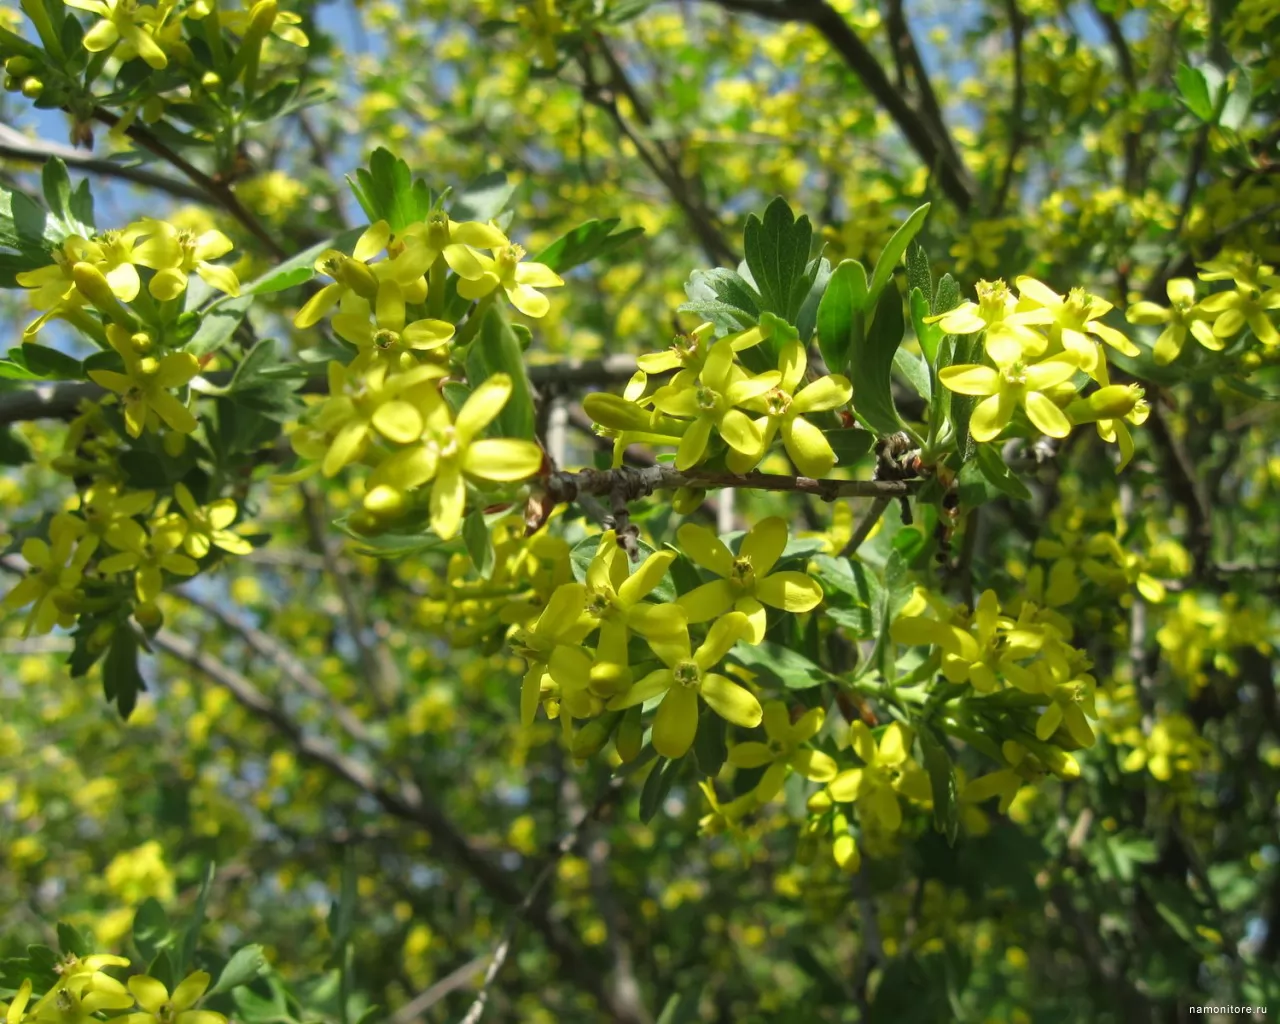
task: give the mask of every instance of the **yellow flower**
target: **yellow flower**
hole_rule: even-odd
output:
[[[187,384],[199,371],[199,363],[192,354],[184,352],[171,353],[160,358],[147,354],[153,347],[152,339],[145,333],[132,333],[116,324],[109,324],[106,329],[107,339],[125,363],[125,374],[107,370],[89,370],[89,377],[101,386],[122,396],[127,433],[136,438],[141,435],[152,413],[172,429],[180,433],[191,433],[196,429],[197,420],[187,407],[169,392]]]
[[[645,373],[660,373],[675,369],[687,369],[696,373],[702,369],[714,341],[714,324],[705,322],[687,334],[676,335],[668,349],[660,352],[642,354],[637,360],[638,368]],[[759,344],[765,337],[760,327],[754,327],[748,330],[725,337],[734,353]]]
[[[1045,742],[1063,725],[1074,742],[1083,747],[1091,747],[1095,741],[1095,736],[1087,718],[1098,718],[1094,700],[1097,682],[1092,675],[1080,670],[1088,661],[1078,655],[1075,660],[1078,668],[1074,670],[1065,652],[1075,653],[1072,649],[1053,644],[1046,646],[1045,656],[1036,662],[1032,669],[1039,679],[1043,692],[1052,699],[1035,724],[1035,736]]]
[[[140,56],[151,68],[159,70],[167,67],[168,59],[154,37],[163,24],[165,12],[156,6],[139,4],[136,0],[64,0],[66,5],[98,15],[101,19],[86,32],[83,38],[84,48],[93,54],[113,48],[113,55],[123,62]]]
[[[927,773],[910,757],[911,733],[896,721],[887,727],[881,737],[878,746],[869,728],[859,720],[851,724],[849,738],[854,751],[863,763],[863,767],[843,771],[830,782],[826,789],[831,801],[837,803],[855,802],[865,823],[894,833],[902,826],[902,815],[898,794],[923,803],[931,801],[931,789]]]
[[[384,360],[394,367],[406,365],[400,357],[414,358],[409,353],[432,350],[446,344],[454,335],[454,325],[437,319],[420,319],[407,324],[404,292],[396,281],[386,281],[377,290],[373,323],[367,315],[340,313],[332,318],[333,329],[338,335],[356,346],[360,351],[348,368],[348,373],[357,373],[369,367],[376,361]]]
[[[305,32],[296,26],[302,24],[302,18],[294,13],[277,9],[271,25],[271,34],[290,45],[306,48],[309,44],[309,40]],[[258,3],[250,0],[238,10],[219,7],[219,20],[222,27],[243,38],[248,30]],[[206,16],[213,6],[213,0],[199,0],[193,5],[189,16],[196,19]]]
[[[654,644],[687,635],[687,615],[680,605],[648,603],[644,601],[661,582],[676,555],[673,551],[653,552],[630,574],[627,554],[618,544],[615,531],[609,530],[601,535],[599,546],[587,570],[584,612],[589,621],[600,627],[594,656],[588,664],[582,651],[563,652],[556,672],[588,681],[592,693],[602,697],[615,696],[631,684],[629,645],[632,631]]]
[[[713,780],[703,780],[698,784],[710,806],[710,812],[699,819],[699,835],[711,836],[718,835],[726,831],[741,832],[741,819],[755,805],[755,795],[754,791],[743,794],[728,802],[721,802],[716,793]]]
[[[761,445],[756,453],[747,454],[731,451],[726,460],[729,470],[743,473],[753,467],[767,451],[776,433],[780,431],[787,454],[803,475],[816,478],[824,477],[838,461],[824,433],[804,418],[804,414],[836,409],[848,403],[852,395],[852,385],[841,375],[827,375],[802,386],[807,362],[804,345],[798,340],[792,340],[783,346],[779,361],[781,379],[777,387],[745,403],[748,408],[767,414],[755,424],[761,429]]]
[[[64,977],[33,1008],[32,1015],[35,1021],[65,1024],[92,1024],[98,1011],[126,1009],[135,1002],[122,983],[100,971],[74,973]]]
[[[763,723],[768,739],[767,743],[752,741],[735,744],[728,752],[728,763],[743,768],[768,767],[753,791],[760,804],[767,803],[779,793],[790,771],[794,770],[812,781],[828,782],[836,777],[837,763],[825,753],[803,746],[819,732],[825,715],[821,708],[811,708],[793,724],[785,703],[770,700],[763,707]]]
[[[174,493],[187,529],[182,541],[182,547],[191,558],[199,559],[205,557],[213,546],[232,554],[246,555],[253,550],[249,540],[228,529],[238,515],[238,506],[232,498],[218,499],[206,506],[198,506],[185,484],[179,483],[175,485]]]
[[[48,633],[56,623],[67,626],[75,621],[75,611],[69,610],[80,594],[79,589],[84,570],[96,547],[96,538],[84,538],[84,522],[69,515],[55,515],[49,526],[49,541],[32,537],[23,542],[21,552],[30,567],[28,574],[11,589],[4,599],[3,607],[13,611],[32,603],[24,630],[24,635],[33,631],[39,634]]]
[[[704,458],[714,428],[731,448],[747,456],[760,450],[762,436],[760,428],[738,407],[776,386],[782,378],[777,370],[750,377],[734,364],[734,352],[730,339],[721,339],[711,349],[701,370],[696,376],[689,370],[683,370],[667,385],[655,392],[652,398],[655,408],[667,415],[694,420],[685,431],[678,448],[675,461],[676,468],[683,471],[692,468]]]
[[[1268,315],[1269,311],[1280,309],[1280,286],[1264,292],[1258,292],[1251,289],[1230,290],[1213,294],[1202,301],[1199,308],[1207,313],[1215,314],[1212,331],[1215,338],[1224,339],[1234,337],[1247,325],[1262,344],[1268,347],[1280,346],[1280,333]]]
[[[679,598],[678,605],[687,611],[691,623],[703,622],[720,616],[732,608],[746,616],[750,627],[745,638],[755,645],[764,639],[767,623],[765,605],[795,613],[810,611],[821,602],[823,594],[819,583],[799,571],[771,572],[786,546],[788,529],[785,520],[772,516],[757,524],[744,536],[737,558],[708,528],[690,523],[682,524],[677,535],[681,548],[693,561],[722,578],[698,587]]]
[[[199,234],[175,227],[167,222],[146,219],[143,223],[152,231],[152,239],[163,238],[169,241],[176,254],[155,268],[157,272],[149,285],[149,292],[159,300],[172,300],[182,294],[187,286],[189,275],[193,272],[209,285],[226,294],[238,297],[240,289],[238,278],[230,267],[216,265],[210,262],[228,254],[234,248],[231,240],[219,230],[207,230]]]
[[[743,687],[713,670],[738,640],[744,637],[749,626],[745,616],[731,611],[712,625],[704,642],[693,653],[686,629],[676,639],[651,644],[666,667],[656,670],[633,684],[627,692],[612,699],[607,706],[612,710],[624,709],[662,696],[652,730],[652,743],[657,753],[669,758],[681,758],[693,744],[698,726],[699,696],[721,717],[744,728],[752,728],[761,723],[763,713],[757,698]]]
[[[587,590],[584,584],[572,582],[563,584],[556,589],[536,622],[530,628],[515,630],[511,641],[514,652],[526,660],[527,668],[521,691],[521,722],[527,726],[533,723],[539,702],[558,695],[547,683],[552,681],[563,687],[571,687],[583,681],[583,676],[565,670],[580,666],[561,652],[567,649],[575,649],[596,626],[595,620],[584,617]]]
[[[25,1009],[30,999],[32,991],[32,983],[30,979],[25,978],[10,1004],[0,1003],[0,1014],[3,1014],[3,1024],[22,1024],[26,1019]]]
[[[155,603],[163,589],[162,570],[181,576],[189,577],[199,573],[199,564],[179,551],[186,532],[185,521],[178,515],[169,515],[152,522],[150,535],[143,533],[124,550],[101,560],[98,565],[99,571],[108,575],[133,570],[135,574],[135,592],[142,603]]]
[[[1175,360],[1181,351],[1189,331],[1207,350],[1220,351],[1225,343],[1214,334],[1207,320],[1212,319],[1203,308],[1195,305],[1195,284],[1190,278],[1175,278],[1167,282],[1166,291],[1171,305],[1168,309],[1153,302],[1143,301],[1131,305],[1126,312],[1126,319],[1131,323],[1146,325],[1166,324],[1156,341],[1153,351],[1155,362],[1159,365],[1165,365]]]
[[[387,501],[396,502],[395,493],[412,490],[434,480],[430,497],[431,526],[442,539],[452,539],[460,528],[466,501],[466,477],[501,483],[521,481],[537,472],[544,457],[538,445],[526,440],[503,438],[487,439],[479,436],[504,408],[514,388],[507,374],[495,374],[481,383],[466,400],[453,420],[444,401],[433,402],[426,412],[423,436],[418,443],[387,458],[371,473],[365,503]]]
[[[341,301],[343,313],[368,315],[377,299],[380,286],[385,282],[398,284],[405,302],[419,303],[425,300],[427,291],[424,274],[430,265],[425,247],[419,238],[410,236],[405,242],[392,243],[390,227],[386,221],[377,221],[358,238],[351,257],[335,249],[324,250],[314,263],[315,270],[334,279],[308,300],[295,317],[293,326],[301,328],[313,326]],[[370,262],[391,243],[396,253],[387,259],[370,264]]]
[[[521,262],[526,252],[519,244],[510,244],[494,249],[493,259],[477,252],[473,255],[483,269],[481,276],[475,279],[460,277],[458,284],[458,294],[467,299],[478,299],[501,287],[514,307],[526,315],[536,318],[544,317],[550,308],[550,301],[536,289],[563,286],[564,280],[545,264]]]
[[[1052,313],[1051,340],[1059,342],[1065,351],[1075,357],[1081,369],[1092,375],[1099,360],[1099,345],[1089,335],[1099,338],[1126,356],[1135,357],[1139,355],[1137,347],[1119,331],[1097,321],[1114,307],[1111,303],[1080,288],[1074,288],[1064,297],[1034,278],[1024,276],[1015,281],[1023,304],[1031,308],[1041,307]]]
[[[191,974],[178,985],[171,994],[163,983],[153,977],[136,975],[128,979],[129,989],[144,1012],[135,1012],[120,1018],[121,1024],[226,1024],[227,1018],[219,1013],[191,1009],[200,1001],[212,978],[207,972],[198,971]]]
[[[478,248],[501,250],[511,245],[509,239],[496,227],[478,222],[455,222],[442,211],[433,211],[424,224],[415,224],[406,228],[402,235],[417,239],[424,249],[424,257],[429,267],[441,258],[461,278],[477,282],[483,277],[489,267],[473,249]],[[527,264],[525,269],[540,265]]]
[[[1052,313],[1044,308],[1017,310],[1017,301],[1003,280],[993,282],[980,280],[975,287],[979,302],[967,301],[948,312],[925,318],[927,323],[938,323],[944,332],[952,334],[971,334],[986,331],[993,335],[1001,333],[1008,334],[1019,342],[1025,354],[1035,356],[1043,354],[1047,347],[1047,339],[1040,333],[1032,329],[1032,325],[1043,325],[1052,322]]]
[[[970,421],[970,432],[974,440],[981,442],[993,440],[1008,426],[1017,407],[1022,406],[1032,424],[1045,434],[1059,438],[1068,436],[1072,423],[1044,392],[1069,380],[1077,370],[1076,364],[1066,358],[1046,359],[1036,363],[1025,363],[1020,342],[1007,335],[988,336],[985,347],[998,368],[975,364],[953,365],[942,369],[938,376],[946,387],[961,394],[986,397],[973,410]]]

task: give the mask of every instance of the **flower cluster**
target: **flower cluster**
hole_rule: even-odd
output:
[[[721,663],[736,643],[759,644],[765,637],[765,604],[795,613],[811,611],[823,598],[817,583],[799,571],[774,571],[788,542],[785,522],[774,517],[760,522],[743,538],[736,556],[709,531],[686,523],[678,537],[690,559],[720,577],[688,592],[673,604],[649,601],[676,557],[676,551],[653,552],[630,574],[627,556],[612,529],[604,533],[583,581],[557,585],[540,615],[512,630],[511,643],[527,664],[522,690],[521,718],[531,724],[540,704],[550,717],[559,717],[576,753],[591,743],[599,750],[616,725],[636,730],[642,705],[656,708],[652,731],[652,747],[664,757],[681,758],[693,745],[698,728],[700,702],[729,723],[749,729],[759,725],[766,714],[753,692],[721,671]],[[789,757],[817,730],[783,736],[776,709],[767,728],[787,744]],[[601,734],[573,741],[572,719],[595,719],[606,722]],[[689,627],[710,622],[697,647]]]
[[[615,464],[628,443],[640,442],[676,446],[675,467],[685,471],[722,454],[730,471],[743,474],[759,464],[778,438],[798,470],[808,477],[823,477],[838,460],[823,430],[808,417],[838,410],[849,403],[853,388],[847,378],[834,374],[806,382],[807,357],[804,344],[796,337],[778,339],[777,368],[752,374],[739,361],[738,354],[766,342],[766,329],[760,326],[715,339],[713,325],[705,323],[686,335],[678,336],[667,351],[641,356],[638,371],[622,396],[595,393],[584,400],[584,408],[603,432],[616,438]],[[648,374],[677,370],[668,382],[650,391]]]
[[[384,220],[372,224],[357,241],[351,254],[328,249],[316,259],[315,270],[331,279],[298,311],[294,326],[308,329],[331,313],[334,332],[354,346],[357,354],[348,365],[329,364],[329,397],[310,409],[292,436],[293,449],[308,463],[299,474],[320,470],[328,477],[359,461],[370,466],[361,511],[352,526],[368,534],[386,529],[414,515],[416,503],[424,507],[432,529],[445,540],[458,534],[466,504],[468,482],[507,484],[529,478],[542,466],[542,451],[532,440],[484,437],[513,394],[513,380],[500,372],[478,382],[461,403],[451,406],[440,387],[486,312],[482,307],[501,289],[516,308],[530,316],[544,316],[550,303],[538,289],[562,285],[563,280],[544,264],[523,261],[524,250],[491,224],[456,222],[441,210],[395,234]],[[454,324],[427,313],[444,310],[448,274],[454,274],[458,296],[481,300],[466,319],[467,338],[456,334]]]
[[[189,975],[170,992],[165,983],[147,975],[133,975],[125,984],[106,972],[106,968],[129,967],[128,958],[107,954],[94,954],[82,957],[70,954],[57,965],[58,980],[50,989],[32,1003],[33,987],[30,979],[24,980],[9,1004],[0,1003],[0,1015],[7,1024],[61,1024],[97,1019],[99,1011],[114,1011],[113,1018],[125,1024],[227,1024],[227,1018],[221,1013],[196,1009],[209,986],[212,976],[199,970]]]
[[[1017,297],[1002,282],[978,282],[976,302],[968,301],[953,310],[928,319],[948,333],[959,335],[981,334],[984,351],[990,362],[948,365],[939,372],[940,381],[952,392],[982,398],[973,409],[968,427],[975,442],[989,442],[1000,436],[1021,411],[1034,429],[1052,437],[1065,438],[1075,424],[1094,422],[1102,439],[1119,444],[1122,468],[1133,456],[1133,441],[1126,424],[1141,424],[1149,413],[1140,386],[1110,384],[1104,345],[1126,356],[1138,356],[1139,350],[1123,333],[1101,322],[1113,305],[1079,287],[1062,296],[1036,279],[1024,276],[1016,279]],[[1099,387],[1086,397],[1079,397],[1085,379],[1092,378]]]
[[[1274,321],[1275,311],[1280,310],[1280,278],[1273,267],[1263,263],[1252,253],[1233,251],[1199,264],[1198,279],[1203,282],[1230,282],[1230,286],[1197,301],[1197,283],[1189,278],[1174,278],[1166,284],[1169,307],[1142,300],[1129,307],[1125,316],[1133,324],[1164,326],[1154,345],[1154,357],[1157,364],[1166,365],[1179,358],[1189,334],[1207,350],[1219,353],[1248,331],[1269,354],[1280,348],[1280,333]]]

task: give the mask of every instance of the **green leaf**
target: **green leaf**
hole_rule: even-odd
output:
[[[11,426],[0,427],[0,466],[16,466],[28,463],[32,460],[31,452],[24,441],[16,434]]]
[[[714,324],[721,332],[730,333],[746,329],[756,324],[760,314],[760,298],[752,287],[736,272],[725,268],[716,268],[709,270],[695,270],[684,286],[689,300],[679,307],[679,311],[696,313]]]
[[[926,726],[918,732],[924,756],[924,764],[930,778],[932,794],[935,829],[946,837],[949,845],[954,846],[958,834],[959,824],[957,783],[952,759],[944,743],[934,735],[931,727]]]
[[[132,931],[133,940],[144,961],[150,962],[162,948],[166,947],[173,939],[167,915],[162,905],[153,897],[149,897],[140,905],[135,913]]]
[[[1214,102],[1209,93],[1209,87],[1204,74],[1201,70],[1183,64],[1178,67],[1175,77],[1182,101],[1193,114],[1202,121],[1209,121],[1213,114]]]
[[[267,962],[262,945],[251,944],[237,951],[224,968],[208,994],[213,995],[230,991],[254,981],[267,969]]]
[[[465,517],[462,528],[463,540],[477,574],[483,579],[489,579],[493,572],[495,555],[491,536],[482,510],[476,509]]]
[[[916,209],[889,239],[876,263],[872,276],[868,294],[868,305],[874,304],[892,277],[898,263],[902,258],[907,248],[921,229],[930,209],[930,204],[926,203]]]
[[[827,593],[826,615],[841,625],[852,630],[860,638],[870,637],[874,631],[878,612],[883,602],[883,589],[878,579],[867,571],[863,563],[844,558],[817,554],[813,560],[816,577]],[[844,598],[848,598],[852,607],[844,607]]]
[[[158,953],[150,960],[145,973],[149,976],[154,978],[171,991],[175,987],[174,970],[168,949],[160,949]]]
[[[411,224],[425,221],[432,207],[435,198],[424,179],[414,179],[408,164],[384,148],[379,148],[371,155],[369,170],[360,169],[356,171],[356,180],[348,179],[352,192],[371,221],[386,220],[394,232],[399,232]]]
[[[613,233],[620,221],[617,217],[602,221],[593,219],[583,223],[552,243],[533,258],[534,262],[543,263],[560,273],[610,253],[644,233],[642,227],[629,228]]]
[[[936,365],[938,348],[944,335],[942,328],[936,323],[926,323],[926,318],[930,316],[927,292],[913,286],[909,294],[909,303],[912,326],[926,361],[931,367]]]
[[[91,951],[88,943],[77,928],[67,923],[59,921],[56,928],[60,950],[64,957],[70,954],[80,958],[87,956]]]
[[[816,328],[819,307],[832,273],[830,262],[823,257],[814,261],[812,280],[808,293],[801,305],[795,321],[795,326],[800,339],[808,344]]]
[[[1238,72],[1238,76],[1235,86],[1224,101],[1218,121],[1219,125],[1233,131],[1240,131],[1248,119],[1253,95],[1247,69],[1241,67]]]
[[[900,348],[894,353],[894,365],[917,393],[928,403],[931,399],[932,393],[929,367],[922,359],[906,349]]]
[[[836,456],[840,466],[848,466],[863,458],[870,452],[875,440],[875,435],[859,428],[835,428],[822,431]]]
[[[330,937],[332,955],[329,966],[335,966],[340,960],[340,955],[350,938],[353,931],[358,897],[357,888],[357,877],[354,846],[348,845],[343,848],[343,861],[338,900],[331,901],[330,911],[327,919],[327,926]]]
[[[139,671],[137,662],[138,646],[137,636],[128,624],[124,623],[118,626],[114,632],[103,665],[102,674],[105,697],[109,703],[115,703],[122,718],[127,720],[135,707],[137,693],[147,689]]]
[[[482,175],[452,197],[449,203],[451,216],[456,220],[470,220],[486,222],[495,218],[501,213],[514,190],[505,173],[497,171]]]
[[[351,529],[347,515],[333,520],[332,525],[359,545],[359,553],[379,558],[402,559],[444,546],[445,542],[424,526],[421,533],[406,533],[388,532],[370,536]]]
[[[73,191],[65,163],[60,158],[52,158],[45,163],[42,172],[42,190],[55,228],[53,240],[60,242],[73,234],[88,238],[94,234],[93,215],[93,204],[87,180],[83,180],[79,188]]]
[[[933,279],[928,257],[922,245],[914,239],[907,248],[905,261],[907,272],[908,295],[914,290],[919,289],[924,297],[927,305],[931,300],[933,293]],[[932,310],[928,308],[926,315],[930,314]]]
[[[83,370],[81,362],[55,349],[39,344],[24,342],[20,349],[11,349],[9,355],[13,361],[41,379],[50,380],[83,380]]]
[[[797,219],[784,199],[777,197],[767,207],[762,220],[754,214],[748,217],[744,233],[745,260],[765,309],[778,315],[789,322],[794,323],[812,285],[817,266],[813,266],[811,274],[809,257],[813,232],[807,215]]]
[[[867,305],[867,282],[865,268],[857,260],[844,260],[833,271],[818,306],[816,323],[820,350],[830,372],[849,375],[851,355],[862,338],[864,319],[863,315]]]
[[[199,358],[217,350],[231,338],[254,302],[254,294],[245,294],[238,297],[229,298],[217,304],[201,316],[200,323],[194,334],[184,347],[185,351]]]
[[[995,445],[989,444],[979,444],[976,449],[976,462],[988,482],[1000,492],[1013,498],[1026,501],[1031,500],[1032,494],[1019,477],[1011,471],[1002,458]]]
[[[864,338],[853,347],[851,377],[854,387],[853,402],[858,415],[879,434],[889,434],[899,431],[903,425],[892,398],[891,371],[897,351],[903,339],[905,327],[901,297],[895,287],[888,287],[881,294],[871,326]]]
[[[707,706],[703,705],[700,711],[698,728],[692,750],[696,767],[700,775],[713,779],[719,772],[727,757],[726,732],[726,722]]]
[[[535,414],[531,386],[526,372],[522,353],[518,339],[502,311],[496,305],[487,310],[478,336],[468,348],[466,356],[467,380],[473,388],[495,373],[506,373],[512,381],[512,395],[494,422],[497,433],[502,437],[532,440],[534,436]]]
[[[958,285],[952,276],[948,272],[939,280],[932,304],[932,310],[934,315],[945,313],[957,307],[961,302],[961,293]]]
[[[755,646],[740,642],[731,650],[728,657],[760,676],[766,683],[792,690],[808,689],[828,681],[828,673],[803,655],[781,644],[766,641]]]
[[[206,866],[204,877],[190,920],[182,936],[177,952],[178,961],[176,966],[179,972],[183,974],[191,967],[199,940],[200,932],[204,924],[207,902],[215,876],[216,869],[213,861],[209,861]]]
[[[657,763],[646,778],[641,792],[639,805],[640,819],[643,823],[648,823],[658,811],[665,800],[681,771],[685,761],[684,757],[674,760],[659,757]]]
[[[335,249],[345,252],[351,251],[364,228],[353,228],[323,242],[317,244],[284,261],[251,282],[241,285],[241,296],[262,295],[281,291],[308,281],[315,276],[314,264],[317,258],[328,249]],[[222,300],[221,304],[231,300]]]

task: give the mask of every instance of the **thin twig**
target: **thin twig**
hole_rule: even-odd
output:
[[[168,162],[225,209],[278,260],[283,260],[288,255],[252,213],[243,205],[227,183],[210,176],[192,164],[157,138],[145,127],[135,122],[125,129],[125,134],[151,152]],[[121,118],[102,107],[96,107],[92,116],[111,127],[115,127]]]
[[[0,157],[42,164],[52,159],[61,159],[70,169],[100,176],[117,178],[162,191],[180,198],[203,202],[215,202],[203,189],[174,178],[153,172],[142,167],[120,163],[112,160],[92,157],[79,150],[44,139],[31,139],[7,125],[0,124]]]
[[[880,520],[893,499],[887,496],[880,496],[875,498],[862,519],[858,524],[848,542],[840,552],[840,557],[847,558],[855,554]]]
[[[877,58],[855,33],[841,14],[824,0],[712,0],[724,9],[734,12],[752,14],[772,21],[808,24],[822,35],[861,81],[871,95],[889,115],[926,167],[938,173],[942,190],[961,211],[967,211],[974,202],[976,189],[966,169],[953,158],[956,148],[950,140],[940,138],[938,130],[902,96]]]
[[[457,968],[422,992],[412,1000],[399,1009],[391,1018],[392,1024],[414,1024],[423,1020],[426,1012],[457,989],[464,987],[478,971],[484,967],[488,956],[482,955],[474,958]]]
[[[493,983],[508,958],[518,926],[537,900],[542,889],[553,875],[560,861],[577,846],[587,826],[599,816],[618,797],[626,777],[614,777],[592,807],[559,841],[522,900],[509,919],[486,972],[479,991],[460,1024],[477,1024],[484,1012]]]
[[[1016,0],[1005,0],[1012,38],[1013,72],[1013,95],[1009,117],[1009,146],[1004,167],[993,206],[993,213],[998,215],[1005,207],[1012,184],[1017,158],[1026,140],[1024,117],[1026,91],[1025,84],[1025,60],[1024,49],[1025,19]]]

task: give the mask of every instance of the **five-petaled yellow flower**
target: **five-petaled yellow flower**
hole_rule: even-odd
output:
[[[746,637],[754,645],[764,640],[767,623],[765,605],[795,613],[810,611],[821,602],[823,593],[819,584],[803,573],[796,571],[771,572],[787,545],[788,529],[785,520],[771,516],[755,525],[743,539],[737,557],[708,528],[687,522],[679,528],[677,535],[681,548],[693,561],[721,578],[702,585],[680,597],[678,604],[687,611],[691,623],[705,622],[733,609],[744,614],[750,624]]]
[[[819,732],[825,719],[822,708],[810,708],[794,724],[785,704],[780,701],[769,701],[763,705],[763,723],[769,742],[748,741],[736,744],[728,752],[729,763],[742,768],[755,768],[768,766],[753,791],[760,804],[767,803],[779,793],[789,773],[795,771],[813,781],[826,783],[835,778],[839,766],[828,754],[803,746]]]
[[[145,975],[131,977],[128,981],[129,989],[143,1012],[135,1012],[120,1018],[121,1024],[226,1024],[227,1017],[219,1013],[193,1009],[208,988],[211,978],[207,972],[197,971],[188,976],[170,993],[167,987],[157,979]]]
[[[534,262],[522,262],[526,251],[519,244],[509,244],[494,249],[492,258],[480,253],[473,253],[483,270],[479,277],[472,279],[461,275],[458,284],[458,294],[467,299],[479,299],[501,287],[514,307],[522,313],[535,318],[544,317],[550,308],[550,302],[538,289],[563,286],[564,280],[548,266]]]
[[[199,363],[192,354],[184,352],[170,353],[159,358],[149,354],[153,347],[152,339],[145,333],[132,333],[116,324],[109,324],[106,329],[107,340],[124,361],[125,373],[108,370],[89,370],[89,376],[95,382],[123,398],[126,431],[135,438],[141,435],[152,413],[178,433],[192,433],[198,422],[189,409],[172,394],[171,390],[187,384],[199,371]]]

